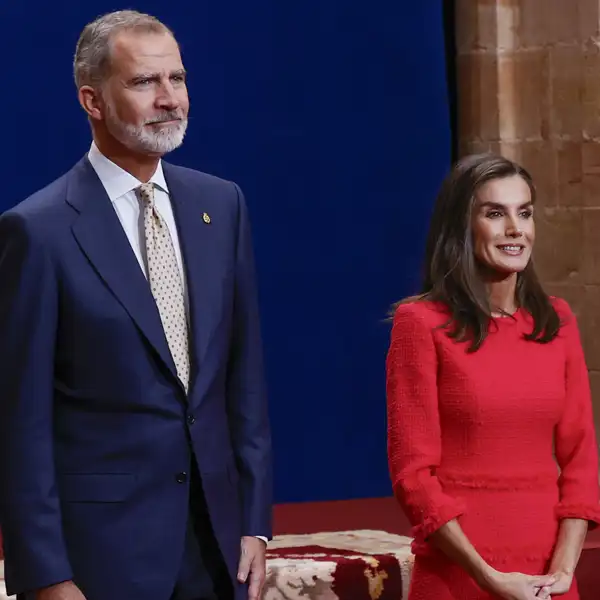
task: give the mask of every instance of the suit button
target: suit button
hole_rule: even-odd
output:
[[[179,472],[181,473],[177,473],[176,478],[177,483],[178,483],[182,484],[186,482],[188,478],[188,476],[186,472]]]
[[[195,416],[190,414],[190,415],[187,416],[187,421],[189,425],[193,425],[196,421]]]

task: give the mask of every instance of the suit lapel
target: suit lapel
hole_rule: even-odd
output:
[[[85,158],[72,170],[67,197],[67,201],[80,213],[72,227],[75,238],[92,265],[128,313],[139,329],[172,373],[176,377],[176,369],[164,333],[158,310],[149,286],[115,211],[102,185],[89,161]]]
[[[198,193],[198,189],[176,172],[177,168],[163,162],[163,167],[177,224],[179,239],[185,267],[190,313],[190,338],[194,368],[192,372],[192,378],[196,375],[205,358],[215,326],[215,315],[219,315],[220,299],[220,287],[216,285],[213,264],[209,258],[214,251],[213,237],[216,233],[214,225],[204,223],[203,218],[204,211],[210,213],[210,207],[206,204],[208,200]]]

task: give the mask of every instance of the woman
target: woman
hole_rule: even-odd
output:
[[[565,301],[545,295],[531,261],[535,235],[534,219],[535,191],[530,175],[522,168],[498,155],[469,156],[458,163],[445,181],[437,199],[426,248],[426,276],[421,296],[403,301],[396,308],[387,363],[388,443],[390,470],[395,494],[413,524],[413,551],[416,556],[409,600],[528,600],[558,596],[570,600],[579,598],[573,575],[589,524],[600,523],[597,449],[587,372],[575,318]]]

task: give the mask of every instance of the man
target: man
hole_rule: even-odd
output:
[[[185,73],[174,34],[155,18],[130,10],[105,15],[84,28],[77,46],[74,67],[80,102],[89,117],[94,141],[89,152],[71,171],[0,217],[0,435],[1,441],[0,520],[5,546],[5,571],[8,593],[41,600],[187,600],[259,598],[265,575],[265,544],[270,535],[271,453],[250,232],[243,196],[236,184],[160,161],[162,156],[181,144],[186,128],[188,108]]]

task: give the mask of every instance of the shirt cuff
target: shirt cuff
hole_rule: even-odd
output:
[[[267,538],[263,536],[257,536],[259,535],[255,536],[255,537],[263,541],[265,544],[266,546],[268,543],[268,538]]]

